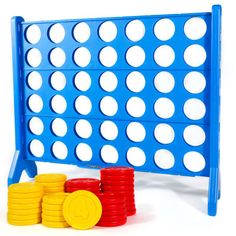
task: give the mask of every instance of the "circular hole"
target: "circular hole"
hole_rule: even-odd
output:
[[[32,67],[37,67],[41,64],[42,58],[41,52],[37,49],[35,48],[30,49],[27,53],[27,57],[26,55],[27,61],[27,63]]]
[[[111,21],[107,21],[103,23],[102,24],[99,28],[99,35],[102,40],[106,42],[110,42],[114,40],[116,38],[117,34],[117,28],[115,24]]]
[[[54,156],[58,159],[63,160],[67,157],[68,153],[68,151],[67,147],[64,143],[60,141],[56,141],[52,146],[52,151]]]
[[[144,37],[145,33],[145,27],[142,21],[138,20],[134,20],[130,22],[129,22],[127,26],[126,27],[126,35],[131,41],[136,42],[140,40]]]
[[[60,48],[54,48],[50,53],[50,61],[52,65],[56,67],[60,67],[63,66],[64,62],[65,64],[66,57],[65,52]]]
[[[106,163],[116,163],[118,160],[119,155],[117,149],[110,145],[104,145],[101,150],[101,156],[102,160]]]
[[[131,122],[127,127],[126,132],[129,139],[134,142],[142,142],[145,138],[146,135],[146,131],[144,127],[141,123],[135,122]]]
[[[172,153],[169,151],[165,149],[161,149],[157,151],[156,152],[154,158],[154,160],[157,166],[162,169],[169,169],[173,167],[175,162],[175,159]]]
[[[161,118],[166,119],[170,118],[174,115],[175,109],[174,103],[169,99],[167,98],[159,98],[155,103],[154,108],[156,115]]]
[[[143,49],[141,47],[137,46],[133,46],[129,48],[126,53],[126,59],[129,65],[134,67],[138,67],[142,65],[144,63],[145,59],[145,53]]]
[[[198,99],[193,98],[188,100],[187,100],[184,105],[184,112],[187,117],[192,120],[197,120],[201,119],[205,116],[206,110],[205,104],[200,100]]]
[[[85,67],[88,66],[91,60],[91,56],[90,52],[87,48],[83,47],[80,47],[79,49],[78,47],[74,53],[74,60],[77,65],[81,67]]]
[[[29,128],[32,133],[36,135],[41,135],[43,133],[44,129],[44,125],[41,119],[37,117],[34,117],[30,119],[29,124]]]
[[[62,119],[61,118],[57,118],[53,120],[52,125],[52,130],[55,135],[60,137],[64,137],[66,135],[67,131],[67,126],[66,122]]]
[[[146,106],[144,102],[141,98],[137,97],[133,97],[129,99],[126,105],[126,109],[130,116],[135,117],[140,117],[144,115],[146,108]]]
[[[55,95],[51,100],[51,105],[52,109],[55,113],[62,114],[66,111],[67,105],[67,103],[64,97],[60,95]]]
[[[50,83],[53,89],[58,90],[56,91],[60,91],[64,89],[66,85],[66,80],[65,76],[62,72],[58,71],[57,71],[53,73],[50,78]]]
[[[164,71],[163,71],[159,73],[155,76],[154,83],[155,87],[159,92],[164,93],[168,93],[172,91],[175,85],[175,80],[172,74],[168,72]]]
[[[102,65],[106,67],[110,67],[114,66],[117,60],[117,53],[115,49],[109,46],[106,46],[108,47],[104,47],[100,52],[99,55],[99,59]]]
[[[205,141],[205,137],[206,138],[204,130],[199,126],[195,125],[190,125],[185,128],[183,135],[184,139],[186,142],[188,144],[192,146],[198,146],[202,145]]]
[[[199,17],[194,17],[190,19],[185,23],[184,28],[185,35],[190,39],[193,40],[197,40],[201,38],[205,35],[207,28],[206,22],[201,18]]]
[[[141,149],[137,147],[133,147],[129,148],[129,149],[127,153],[127,159],[130,164],[134,166],[139,167],[144,165],[146,161],[146,157],[144,151]]]
[[[111,96],[107,96],[103,98],[102,99],[100,102],[100,109],[103,114],[107,116],[113,116],[117,113],[118,107],[117,101],[112,97]]]
[[[79,23],[75,26],[73,31],[73,35],[76,41],[80,42],[78,43],[83,43],[87,41],[90,37],[91,31],[90,33],[90,28],[87,23],[83,22]]]
[[[189,171],[194,172],[198,172],[203,170],[205,166],[205,160],[203,156],[199,153],[194,151],[192,151],[185,154],[183,160],[184,165]]]
[[[38,113],[42,111],[43,107],[43,102],[42,98],[38,95],[36,94],[34,94],[30,96],[28,100],[28,104],[29,108],[32,112]]]
[[[155,129],[154,131],[154,135],[157,141],[162,144],[169,144],[173,142],[174,140],[175,134],[174,130],[170,125],[166,124],[158,124]]]
[[[38,43],[40,41],[41,35],[41,31],[39,27],[40,26],[38,26],[34,24],[32,25],[31,25],[27,28],[26,33],[26,39],[29,43],[34,44]]]
[[[184,86],[187,91],[191,93],[196,94],[200,93],[204,90],[206,86],[206,82],[205,78],[202,73],[201,73],[195,71],[188,73],[185,77],[184,82]]]
[[[65,30],[63,26],[61,24],[57,23],[53,25],[52,25],[49,30],[49,36],[51,41],[55,43],[59,43],[62,42],[65,36]]]
[[[105,72],[100,76],[100,80],[99,80],[101,88],[105,91],[110,92],[114,91],[116,89],[118,82],[116,75],[112,72],[108,71],[106,72]]]
[[[43,156],[44,154],[44,146],[42,142],[38,140],[35,139],[31,141],[29,147],[31,154],[36,157],[40,157],[39,158]]]
[[[173,49],[169,46],[168,45],[164,45],[159,47],[155,50],[154,57],[154,59],[157,64],[158,65],[162,67],[168,67],[173,64],[173,63],[175,59],[175,53]]]
[[[169,19],[161,19],[155,24],[154,29],[154,33],[155,35],[159,40],[164,41],[168,40],[172,38],[175,32],[175,26],[173,22]]]
[[[88,90],[90,88],[91,84],[91,79],[90,75],[86,72],[84,71],[80,71],[80,72],[76,74],[74,81],[75,85],[77,89],[84,92]]]
[[[81,143],[77,145],[76,150],[76,154],[78,158],[82,161],[90,161],[92,158],[93,153],[91,148],[88,144],[82,143]]]
[[[92,108],[92,104],[89,98],[83,95],[82,95],[78,97],[77,98],[75,102],[75,107],[78,113],[82,115],[86,115],[90,113]]]
[[[207,56],[206,57],[206,52],[204,48],[201,45],[195,44],[186,48],[184,54],[184,59],[186,63],[190,66],[194,67],[198,67],[202,65],[205,61]]]
[[[126,84],[129,90],[133,92],[140,92],[144,89],[146,82],[145,78],[144,78],[143,74],[139,73],[141,72],[135,71],[133,72],[132,72],[127,76],[126,80]]]
[[[43,80],[42,82],[42,77],[40,73],[36,71],[34,71],[30,73],[27,77],[27,82],[29,87],[34,90],[39,90],[41,88],[42,84]]]
[[[111,121],[105,121],[101,124],[100,129],[101,135],[107,140],[115,140],[117,138],[118,134],[118,129],[115,123]]]
[[[91,124],[86,120],[82,119],[80,120],[76,123],[75,130],[78,136],[82,138],[86,138],[86,139],[90,137],[92,134],[92,128]]]

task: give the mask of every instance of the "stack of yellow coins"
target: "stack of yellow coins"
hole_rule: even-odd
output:
[[[63,174],[40,174],[35,177],[36,184],[37,183],[38,183],[44,187],[44,193],[47,194],[53,193],[64,192],[64,184],[67,178],[67,176]]]
[[[36,224],[41,222],[41,203],[44,192],[43,191],[43,187],[35,183],[28,182],[26,183],[21,183],[13,184],[9,187],[8,194],[8,216],[7,214],[9,224],[20,226],[23,226]]]
[[[47,227],[58,228],[62,228],[69,227],[68,223],[65,220],[63,214],[63,205],[64,201],[69,194],[70,193],[56,193],[54,194],[50,194],[46,195],[43,197],[42,210],[42,224]]]

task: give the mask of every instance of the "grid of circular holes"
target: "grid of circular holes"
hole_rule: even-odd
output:
[[[77,112],[82,115],[87,115],[91,112],[92,108],[92,104],[90,100],[87,96],[81,95],[80,96],[76,98],[75,103],[75,107]]]
[[[57,44],[62,42],[64,40],[65,34],[65,30],[63,26],[59,23],[57,23],[53,25],[49,28],[49,37],[52,42]]]
[[[174,114],[175,110],[175,106],[173,102],[168,98],[162,97],[164,98],[160,98],[157,100],[156,101],[154,105],[154,110],[157,116],[161,118],[166,119],[171,118]]]
[[[81,119],[76,123],[75,128],[76,134],[81,138],[87,139],[88,138],[92,135],[92,127],[90,123],[87,120]]]
[[[205,116],[206,110],[205,104],[199,99],[193,98],[191,98],[186,101],[184,105],[184,113],[189,119],[193,120],[197,120],[201,119]]]
[[[155,164],[160,168],[165,170],[170,169],[174,166],[175,162],[175,159],[172,153],[168,150],[164,149],[159,149],[161,150],[156,151],[154,158]]]
[[[115,90],[117,86],[118,82],[116,75],[113,72],[107,71],[103,73],[100,77],[100,78],[99,82],[102,89],[107,92],[111,92]]]
[[[73,56],[74,60],[75,63],[80,67],[84,67],[88,66],[91,60],[91,54],[89,50],[87,48],[83,47],[80,47],[76,49]]]
[[[66,85],[66,80],[65,76],[62,72],[58,71],[54,72],[50,77],[50,84],[52,88],[58,91],[60,91],[64,89]]]
[[[193,40],[197,40],[202,38],[205,34],[207,30],[207,26],[205,21],[202,18],[198,17],[194,17],[190,19],[185,23],[184,28],[185,35],[190,39]]]
[[[141,142],[145,139],[146,133],[146,131],[144,127],[141,123],[136,122],[132,122],[127,126],[126,133],[127,135],[130,140],[134,142]]]
[[[56,95],[52,97],[51,102],[51,107],[54,112],[58,114],[62,114],[66,111],[67,105],[66,99],[62,96],[60,95]]]
[[[106,67],[111,67],[115,65],[117,61],[117,57],[118,58],[116,50],[112,47],[111,46],[107,46],[103,48],[102,48],[100,52],[99,53],[99,60],[102,65]]]
[[[41,64],[42,60],[42,56],[40,51],[36,48],[32,48],[30,49],[29,49],[26,55],[26,59],[28,64],[30,65],[28,66],[34,67],[34,68],[39,66]]]
[[[132,97],[127,101],[126,105],[126,109],[129,115],[136,118],[143,116],[146,110],[146,106],[144,101],[141,98],[137,97]]]
[[[130,22],[129,22],[126,27],[126,35],[130,41],[136,42],[140,40],[144,37],[145,33],[145,27],[142,21],[138,20],[134,20]]]
[[[132,147],[128,149],[127,154],[127,159],[130,164],[134,166],[139,167],[144,165],[146,161],[146,156],[143,150],[137,147]]]
[[[80,43],[85,43],[90,37],[91,33],[90,28],[88,24],[84,22],[81,22],[79,23],[74,27],[73,34],[75,40]]]
[[[103,23],[102,23],[100,27],[99,28],[99,35],[101,39],[105,42],[110,42],[114,40],[116,38],[117,34],[117,28],[115,24],[111,21],[107,21]]]
[[[154,29],[154,33],[157,38],[162,41],[166,41],[172,38],[175,32],[175,26],[173,22],[169,19],[165,18],[167,19],[161,19],[155,24]]]
[[[66,56],[64,50],[58,47],[53,49],[52,49],[50,53],[49,58],[51,64],[56,67],[60,67],[63,66],[66,60]]]
[[[139,46],[133,46],[129,48],[126,53],[126,60],[129,65],[133,67],[139,67],[144,64],[145,58],[145,53],[143,49]]]
[[[159,72],[155,77],[154,82],[155,87],[159,92],[164,93],[168,93],[172,91],[175,85],[175,80],[172,74],[166,71],[161,71],[163,72]]]
[[[28,74],[27,79],[27,83],[30,89],[31,88],[33,90],[39,90],[42,86],[43,80],[42,82],[42,77],[40,73],[36,71],[32,71],[32,72]]]
[[[157,141],[162,144],[169,144],[173,142],[175,137],[175,133],[173,128],[170,125],[162,123],[163,124],[159,124],[155,127],[154,134],[154,135]]]
[[[43,102],[42,98],[38,95],[36,94],[31,95],[28,99],[28,106],[31,111],[35,113],[38,113],[42,111],[43,107]]]
[[[64,143],[60,141],[57,141],[53,143],[52,148],[52,152],[54,156],[58,159],[62,160],[66,159],[66,158],[68,155],[68,151],[67,147]]]
[[[36,139],[34,139],[30,142],[29,147],[30,153],[34,156],[40,158],[44,155],[44,146],[42,142]]]
[[[118,134],[118,129],[115,123],[111,121],[105,121],[101,124],[100,128],[100,132],[103,138],[105,138],[107,140],[112,141],[110,140],[115,140],[117,138]]]
[[[43,133],[44,129],[44,125],[41,119],[37,117],[32,117],[29,122],[28,125],[31,132],[32,133],[36,135],[41,135]]]
[[[187,74],[184,79],[184,86],[187,91],[191,93],[196,94],[200,93],[205,89],[206,85],[206,80],[202,73],[196,71],[192,71]]]
[[[154,55],[154,59],[157,65],[161,66],[162,67],[168,67],[172,65],[175,59],[175,53],[173,49],[170,46],[166,45],[162,45],[155,50]]]
[[[41,37],[41,31],[38,25],[32,24],[34,25],[29,25],[31,26],[27,27],[25,37],[26,35],[26,40],[31,44],[36,44],[40,41]]]
[[[128,88],[131,92],[136,92],[136,93],[140,92],[144,89],[146,82],[145,78],[144,78],[143,74],[137,71],[134,71],[129,74],[128,75],[126,79],[126,84]]]
[[[206,60],[206,56],[207,57],[205,49],[200,45],[196,44],[194,44],[187,47],[184,52],[184,59],[187,64],[192,67],[198,67],[202,65]]]
[[[203,156],[199,153],[194,151],[190,151],[184,155],[183,161],[184,165],[189,171],[193,172],[197,172],[202,171],[205,167],[205,160]]]
[[[88,144],[84,143],[79,143],[76,148],[76,156],[77,156],[79,160],[84,161],[90,161],[92,159],[93,153],[91,148]]]
[[[61,118],[57,118],[53,120],[51,125],[52,131],[56,136],[63,137],[66,135],[67,131],[67,126],[66,122],[62,119]]]
[[[89,89],[91,85],[91,79],[90,75],[86,72],[85,71],[81,71],[77,73],[74,79],[74,83],[77,89],[84,92],[88,90],[89,90]]]
[[[117,113],[118,109],[118,105],[117,101],[112,97],[110,96],[106,96],[102,98],[100,102],[100,109],[103,114],[107,116],[113,116]]]
[[[199,146],[203,144],[204,143],[206,138],[204,130],[199,126],[195,125],[189,125],[184,129],[183,136],[186,143],[192,146]]]
[[[102,160],[106,163],[111,163],[113,164],[117,162],[119,157],[118,150],[117,152],[116,148],[111,145],[104,145],[101,149],[100,153]]]

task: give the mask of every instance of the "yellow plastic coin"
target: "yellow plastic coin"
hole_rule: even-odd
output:
[[[44,210],[55,211],[62,211],[63,205],[61,204],[56,204],[58,205],[54,204],[55,205],[44,203],[43,201],[42,206],[42,207]]]
[[[35,181],[38,182],[46,183],[51,182],[61,182],[66,181],[67,177],[65,174],[57,174],[51,173],[53,174],[40,174],[36,176],[35,177]]]
[[[41,219],[41,214],[24,215],[17,215],[9,214],[9,212],[7,216],[8,220],[26,221],[29,220]]]
[[[70,194],[65,200],[63,206],[63,214],[67,223],[76,229],[87,229],[91,228],[96,225],[99,220],[100,220],[102,213],[102,206],[100,201],[96,195],[88,191],[84,190],[80,190]]]
[[[62,187],[63,186],[64,188],[65,181],[62,181],[58,182],[37,182],[38,184],[43,186],[51,188],[52,187]]]
[[[44,214],[42,214],[42,219],[46,221],[55,222],[65,222],[65,220],[63,216],[52,216]]]
[[[29,193],[42,192],[43,194],[43,187],[36,183],[32,182],[22,182],[24,183],[19,183],[10,185],[8,189],[9,193]]]
[[[16,204],[9,202],[8,203],[8,209],[19,210],[28,210],[41,208],[41,202],[39,203],[23,204]]]
[[[16,193],[12,192],[14,193],[9,192],[8,194],[8,198],[24,199],[33,198],[38,198],[43,196],[43,192],[26,193]]]
[[[58,187],[45,187],[44,185],[44,190],[45,194],[50,193],[57,193],[64,192],[64,186]]]
[[[42,210],[41,208],[29,209],[26,210],[12,209],[9,208],[8,210],[8,214],[13,215],[17,215],[22,216],[36,214],[41,214]]]
[[[24,220],[16,220],[8,219],[8,223],[12,225],[19,226],[25,226],[37,224],[41,222],[41,219],[36,219],[26,220],[22,221]]]
[[[41,198],[36,198],[22,199],[8,198],[8,204],[16,204],[24,206],[22,205],[27,204],[38,204],[42,202],[42,198],[40,197]]]
[[[65,222],[54,222],[43,220],[42,219],[42,224],[47,227],[54,228],[64,228],[69,227],[69,224]]]
[[[62,204],[67,196],[69,196],[70,193],[66,193],[62,192],[60,193],[48,194],[43,197],[43,203],[55,205]]]
[[[53,211],[42,209],[42,214],[50,216],[63,217],[63,212],[61,211]]]

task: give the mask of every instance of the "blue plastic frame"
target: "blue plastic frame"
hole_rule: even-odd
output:
[[[219,92],[220,88],[221,6],[214,5],[211,13],[201,13],[170,15],[88,19],[32,22],[25,22],[22,17],[13,17],[12,22],[12,38],[13,62],[15,121],[16,149],[8,179],[8,184],[19,182],[23,169],[30,177],[34,177],[37,173],[36,161],[72,164],[82,167],[104,167],[112,165],[101,160],[100,151],[102,145],[111,143],[116,146],[121,157],[125,157],[129,147],[136,146],[144,150],[147,158],[146,162],[142,167],[134,166],[136,171],[140,171],[189,176],[205,176],[209,178],[208,214],[214,216],[217,210],[217,201],[220,196],[219,151],[219,117],[220,99]],[[91,113],[86,118],[95,128],[92,137],[85,141],[75,135],[74,127],[77,120],[84,117],[78,114],[74,108],[74,101],[77,96],[83,94],[74,88],[73,81],[74,75],[81,70],[89,72],[94,84],[86,94],[96,105],[101,98],[108,94],[99,87],[98,79],[102,72],[109,71],[116,73],[119,82],[117,89],[111,94],[119,103],[119,112],[113,117],[106,118],[100,111],[98,106],[93,106]],[[118,53],[118,61],[113,67],[107,68],[100,64],[98,57],[93,57],[87,68],[79,68],[74,62],[72,57],[68,57],[64,65],[58,69],[51,65],[47,55],[55,47],[61,47],[69,55],[73,55],[73,51],[82,45],[74,40],[73,36],[69,34],[77,23],[82,21],[89,24],[92,33],[96,32],[87,43],[86,47],[90,50],[92,56],[98,54],[100,49],[106,46],[115,47]],[[186,38],[181,30],[176,30],[174,38],[164,43],[156,39],[153,33],[154,23],[163,18],[170,18],[175,24],[177,29],[184,26],[185,22],[192,17],[200,17],[204,19],[208,29],[204,37],[196,41],[192,41]],[[171,72],[176,79],[175,89],[170,93],[164,96],[174,101],[176,111],[174,116],[166,120],[161,119],[154,114],[153,105],[156,99],[164,95],[157,93],[153,85],[153,80],[156,74],[163,70]],[[132,71],[142,72],[146,79],[146,88],[138,94],[146,103],[146,113],[140,118],[133,118],[128,115],[125,109],[126,99],[134,95],[125,87],[125,78]],[[45,84],[54,71],[60,71],[64,73],[67,79],[67,86],[62,92],[56,92],[49,86],[44,86],[38,91],[33,91],[27,85],[27,77],[32,70],[40,72]],[[56,159],[52,154],[51,145],[56,140],[63,141],[72,151],[78,143],[85,142],[92,146],[93,154],[92,160],[87,162],[81,162],[71,150],[65,160]],[[64,114],[55,114],[49,106],[44,106],[42,112],[36,114],[31,111],[27,104],[28,98],[33,94],[40,94],[45,104],[49,104],[52,95],[59,94],[66,97],[68,108]],[[32,45],[26,40],[25,32],[31,24],[39,25],[42,33],[42,38],[39,43],[32,46],[39,48],[43,57],[42,63],[34,69],[27,63],[26,56]],[[192,68],[186,64],[182,56],[186,47],[195,43],[204,47],[208,56],[204,64],[196,68]],[[198,71],[204,75],[207,83],[204,92],[194,95],[187,93],[182,86],[184,77],[191,71]],[[193,97],[202,100],[206,107],[206,115],[200,120],[191,120],[185,117],[182,108],[185,101]],[[171,45],[175,50],[175,61],[169,68],[163,68],[154,63],[153,56],[154,49],[163,44]],[[198,125],[205,131],[206,139],[204,143],[198,147],[193,147],[186,144],[182,136],[184,128],[189,125]],[[145,49],[146,57],[145,63],[138,68],[131,68],[121,55],[125,55],[126,47],[138,45]],[[183,154],[189,151],[197,151],[205,157],[206,164],[204,169],[199,172],[188,171],[183,164]],[[157,142],[153,136],[153,131],[156,125],[163,122],[171,125],[175,131],[175,139],[172,144],[164,145]],[[124,32],[127,23],[134,19],[142,20],[145,25],[146,33],[142,40],[134,43],[128,40]],[[146,128],[146,137],[143,142],[134,144],[126,136],[125,127],[132,121],[139,121]],[[175,156],[175,166],[170,169],[161,169],[154,162],[155,151],[166,146]],[[110,43],[104,43],[99,37],[97,31],[100,24],[109,20],[115,22],[118,29],[117,39]],[[115,121],[119,129],[119,134],[117,140],[113,141],[104,140],[99,133],[99,128],[103,120]],[[53,44],[48,37],[48,30],[54,23],[61,23],[66,31],[66,36],[63,42],[58,45]],[[49,125],[55,117],[63,118],[70,128],[65,138],[59,138],[54,136]],[[31,133],[28,127],[28,122],[34,116],[39,117],[43,120],[45,128],[44,135],[37,137]],[[44,143],[46,155],[41,159],[33,156],[28,147],[29,143],[36,138]],[[120,158],[115,165],[131,165],[126,158]]]

